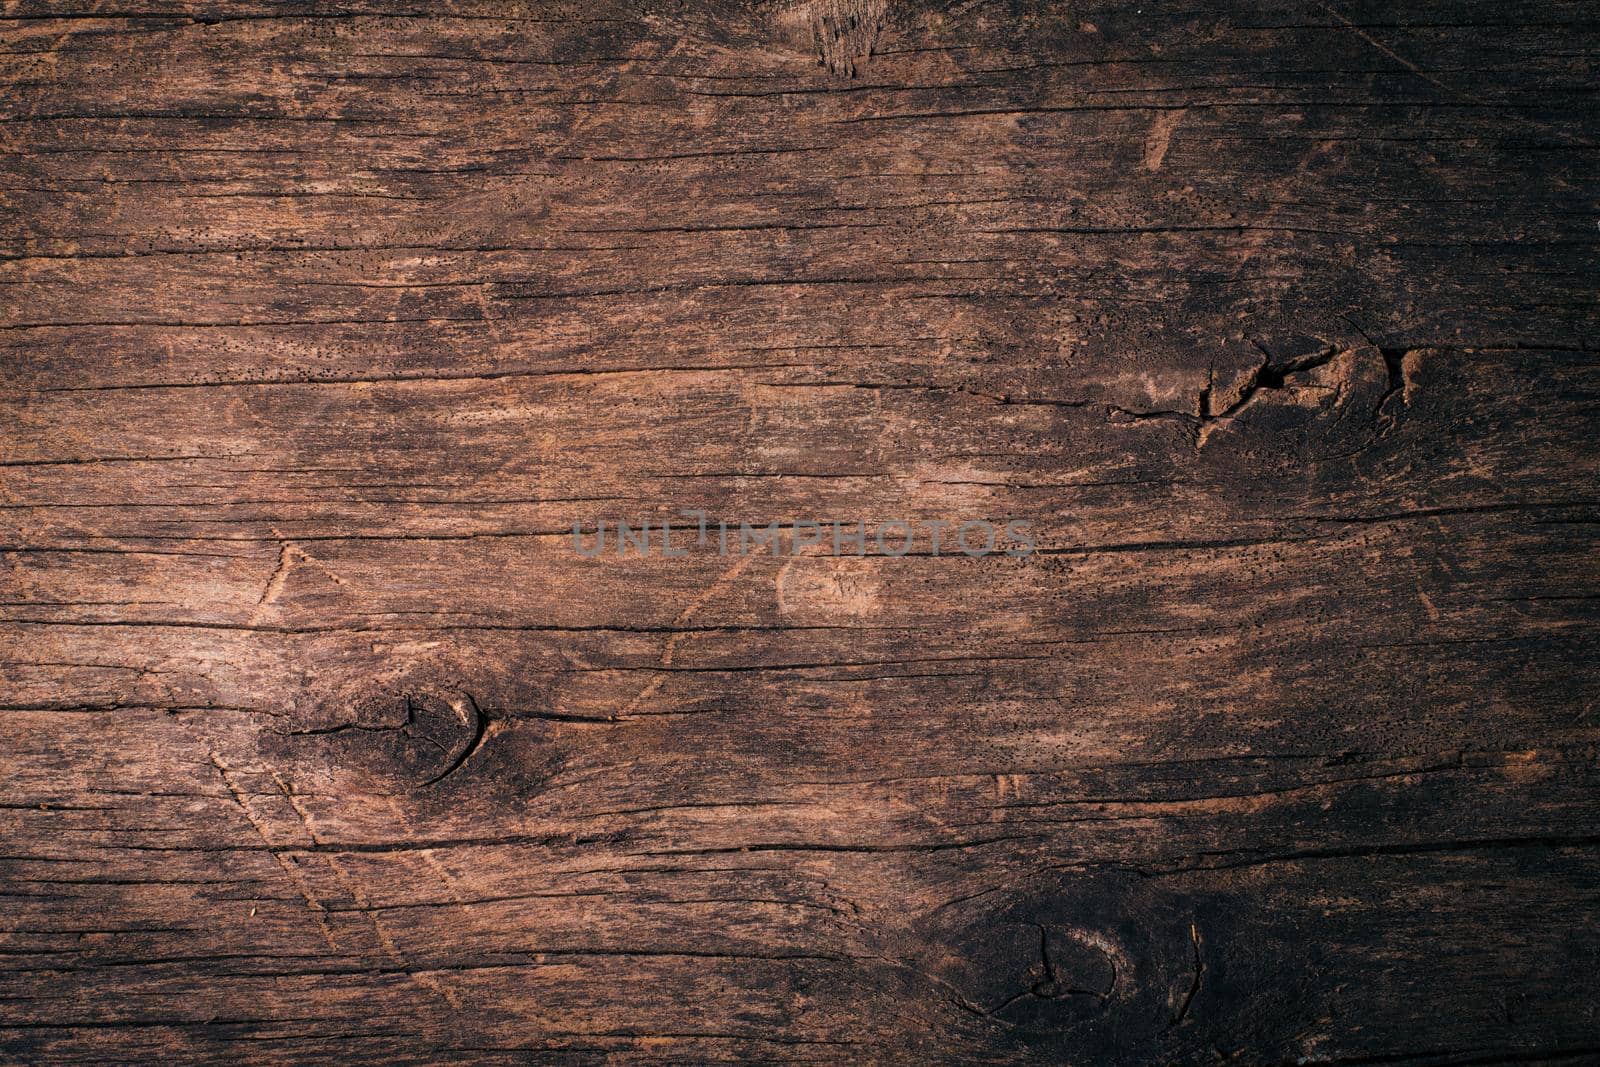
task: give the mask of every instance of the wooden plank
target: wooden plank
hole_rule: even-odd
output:
[[[859,0],[702,4],[237,4],[206,14],[162,0],[133,9],[6,3],[0,28],[0,1057],[9,1062],[531,1062],[1370,1063],[1580,1062],[1593,1058],[1597,892],[1596,453],[1594,64],[1600,25],[1581,3],[1095,6]],[[590,553],[596,523],[692,523],[790,524],[780,552]],[[913,525],[909,550],[793,547],[795,521]],[[1027,526],[977,559],[950,548],[966,521]]]

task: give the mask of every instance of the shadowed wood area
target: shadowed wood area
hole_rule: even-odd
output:
[[[1600,567],[1596,8],[1566,0],[1171,4],[820,0],[803,3],[5,2],[0,7],[0,1051],[5,1063],[858,1063],[1180,1064],[1600,1062]],[[729,523],[912,522],[911,550],[731,552],[687,538],[684,555],[578,551],[572,528],[690,518]],[[1032,554],[934,552],[931,523],[1028,523]]]

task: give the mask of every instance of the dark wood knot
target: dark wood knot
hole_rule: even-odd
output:
[[[362,769],[379,777],[403,780],[417,787],[433,787],[459,773],[479,753],[489,735],[489,718],[472,694],[457,684],[404,678],[324,709],[318,716],[319,721],[284,732],[291,739],[315,738],[323,742],[325,752],[337,766]]]
[[[987,894],[935,913],[918,933],[927,954],[921,966],[934,981],[935,995],[953,999],[974,1041],[989,1046],[996,1041],[1032,1055],[1065,1056],[1076,1062],[1141,1062],[1141,1056],[1168,1052],[1192,1039],[1195,1027],[1185,1024],[1200,1005],[1208,968],[1208,950],[1200,931],[1212,918],[1196,918],[1196,902],[1129,874],[1047,875],[1002,893]]]

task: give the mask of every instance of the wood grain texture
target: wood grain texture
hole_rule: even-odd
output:
[[[52,4],[8,0],[0,6],[0,1054],[14,1063],[1600,1063],[1600,687],[1595,536],[1600,517],[1595,8],[1566,0],[1115,5],[1020,2],[398,3]],[[720,519],[1031,520],[1033,556],[866,556],[579,556],[573,522],[660,520],[683,507]]]

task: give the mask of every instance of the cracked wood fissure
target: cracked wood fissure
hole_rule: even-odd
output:
[[[84,5],[17,0],[0,11],[0,1063],[1461,1063],[1594,1061],[1600,942],[1600,611],[1595,68],[1600,22],[1576,1],[1115,5],[959,0],[376,4]],[[675,517],[686,508],[719,522],[911,520],[919,535],[906,554],[687,556],[579,555],[570,531]],[[1038,551],[974,559],[932,549],[929,522],[1028,521]]]

